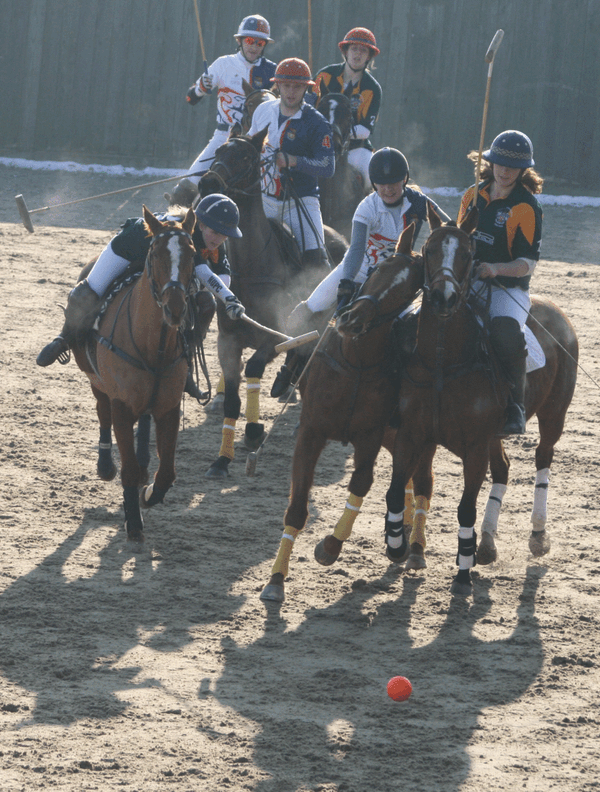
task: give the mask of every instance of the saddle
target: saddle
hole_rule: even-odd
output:
[[[284,260],[291,268],[295,274],[301,271],[301,253],[297,242],[288,226],[275,218],[269,218],[269,222],[272,231],[276,239]]]

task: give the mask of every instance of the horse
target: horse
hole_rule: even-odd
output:
[[[324,223],[334,228],[347,237],[351,235],[352,219],[357,206],[365,196],[366,192],[361,173],[348,162],[348,153],[349,139],[353,126],[351,103],[348,97],[339,93],[327,93],[319,99],[316,107],[332,126],[332,137],[335,156],[335,172],[332,177],[319,179],[320,205]]]
[[[419,318],[416,349],[405,368],[399,396],[400,425],[394,444],[392,480],[386,496],[388,514],[401,512],[405,485],[412,476],[416,503],[426,514],[431,492],[427,477],[415,474],[416,468],[426,472],[440,444],[463,460],[464,486],[458,510],[459,532],[458,572],[452,583],[451,593],[465,596],[473,592],[470,570],[475,563],[488,564],[497,559],[495,536],[500,505],[507,483],[510,463],[498,433],[502,425],[509,388],[479,352],[481,333],[468,303],[473,263],[472,235],[477,224],[477,211],[474,207],[459,224],[443,224],[435,211],[429,208],[430,235],[422,249],[425,272],[424,298]],[[556,443],[560,439],[576,383],[578,343],[574,328],[562,310],[545,298],[533,297],[528,324],[545,352],[545,366],[527,374],[526,405],[527,419],[537,414],[540,436],[535,455],[536,477],[529,549],[535,557],[549,552],[546,506],[549,471]],[[482,527],[482,539],[478,548],[475,530],[477,498],[490,463],[493,484]],[[421,537],[411,536],[410,557],[424,559],[424,529]]]
[[[345,510],[331,535],[324,538],[315,548],[315,560],[326,566],[333,564],[339,556],[344,541],[349,538],[361,505],[373,482],[373,468],[382,444],[391,452],[395,433],[388,425],[397,399],[397,385],[390,373],[391,341],[390,329],[400,310],[412,301],[423,284],[423,270],[421,257],[412,253],[413,224],[400,235],[394,256],[381,264],[370,277],[353,306],[364,309],[345,312],[337,319],[337,328],[329,327],[299,385],[302,397],[302,408],[293,457],[290,498],[284,518],[284,531],[270,579],[260,595],[261,600],[282,602],[285,596],[284,585],[294,540],[304,528],[308,515],[308,498],[313,483],[315,467],[328,439],[354,445],[354,470],[349,483],[349,495]],[[377,288],[377,284],[391,269],[396,273],[393,284],[374,302],[369,296],[369,288]],[[412,493],[407,486],[408,499],[412,502]],[[362,318],[368,310],[369,320]]]
[[[100,445],[98,472],[102,479],[111,480],[116,473],[111,454],[111,426],[114,430],[120,455],[126,529],[128,540],[139,547],[144,540],[143,523],[140,507],[149,508],[163,501],[175,478],[174,458],[180,419],[180,405],[188,369],[180,329],[188,311],[188,295],[193,276],[195,250],[191,235],[195,222],[194,212],[190,209],[181,222],[161,222],[144,205],[143,216],[152,239],[143,272],[139,278],[126,280],[100,313],[91,341],[74,346],[73,353],[78,367],[88,376],[95,399],[100,428]],[[159,466],[152,483],[138,491],[148,475],[134,449],[134,424],[140,420],[141,446],[147,448],[148,414],[154,418]]]
[[[267,101],[273,100],[277,98],[275,94],[272,90],[265,88],[255,88],[243,78],[242,85],[245,95],[242,111],[242,116],[241,121],[234,124],[231,131],[235,134],[242,135],[247,134],[250,128],[254,112],[259,105]]]
[[[283,332],[284,322],[294,306],[309,294],[313,286],[327,273],[320,270],[301,271],[290,246],[296,243],[286,237],[280,225],[266,218],[262,204],[260,162],[266,129],[250,138],[233,134],[226,143],[217,149],[212,167],[200,180],[201,197],[214,192],[225,193],[235,200],[239,208],[242,239],[228,239],[228,252],[232,273],[231,288],[244,305],[248,316],[266,327]],[[230,463],[234,458],[234,435],[241,408],[239,393],[243,349],[250,348],[256,350],[246,363],[247,399],[244,444],[252,452],[259,447],[265,436],[264,425],[259,422],[260,381],[267,365],[276,357],[275,344],[282,340],[243,321],[233,321],[227,317],[223,305],[217,306],[218,326],[218,354],[225,385],[223,406],[224,424],[219,456],[211,465],[206,475],[210,480],[227,478]]]

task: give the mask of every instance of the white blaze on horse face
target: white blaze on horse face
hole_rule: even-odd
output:
[[[330,101],[329,110],[329,117],[327,119],[332,126],[335,122],[335,112],[338,105],[338,104],[337,100],[332,100]]]
[[[459,241],[457,237],[452,235],[446,237],[442,243],[443,260],[440,269],[440,273],[449,275],[454,279],[454,261],[459,245]],[[455,290],[453,283],[445,280],[443,292],[444,299],[447,300],[451,297]]]
[[[167,246],[170,254],[171,262],[171,273],[170,280],[175,281],[179,281],[179,268],[181,257],[181,250],[179,236],[173,236],[168,241]]]
[[[396,274],[392,281],[389,285],[382,293],[378,299],[383,300],[392,289],[397,286],[405,283],[409,276],[409,268],[405,267]]]

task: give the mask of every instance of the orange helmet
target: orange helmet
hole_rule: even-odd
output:
[[[296,82],[308,85],[315,85],[315,83],[311,78],[310,70],[306,62],[298,58],[293,57],[282,60],[277,66],[274,77],[270,80],[273,82]]]
[[[346,35],[342,41],[338,43],[338,47],[344,52],[345,48],[351,44],[356,43],[370,48],[373,57],[374,57],[380,54],[380,50],[377,48],[375,36],[369,29],[358,27],[350,30]]]

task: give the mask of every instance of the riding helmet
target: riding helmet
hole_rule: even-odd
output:
[[[210,228],[217,233],[225,235],[229,237],[242,238],[242,233],[238,227],[239,219],[239,211],[235,202],[223,194],[215,193],[204,197],[199,203],[195,210],[197,220]]]
[[[274,77],[271,80],[271,82],[293,82],[302,83],[308,85],[315,85],[315,83],[311,78],[311,73],[307,63],[299,58],[293,57],[282,60],[277,66]]]
[[[483,152],[482,157],[489,162],[508,167],[514,168],[525,169],[534,166],[533,151],[533,146],[531,140],[524,133],[514,130],[508,130],[499,134],[493,141],[489,150]]]
[[[408,163],[405,157],[399,150],[392,148],[384,147],[373,154],[369,164],[369,175],[370,179],[373,184],[393,184],[404,180],[409,174],[409,168]]]
[[[375,36],[369,29],[358,27],[350,30],[346,35],[342,41],[338,43],[338,47],[345,53],[345,48],[354,43],[368,47],[371,51],[371,57],[375,57],[381,53],[377,46]]]
[[[256,38],[260,38],[268,42],[274,42],[270,35],[270,27],[269,23],[263,16],[255,14],[244,18],[240,24],[237,33],[233,36],[236,38],[248,36],[252,36]]]

